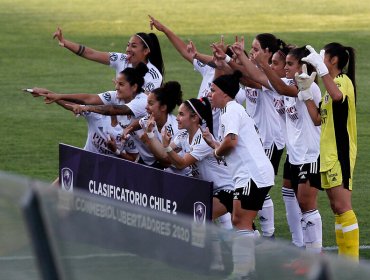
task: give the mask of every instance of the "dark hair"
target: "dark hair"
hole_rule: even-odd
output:
[[[286,45],[286,43],[280,39],[279,39],[274,35],[270,33],[263,33],[259,34],[255,37],[256,39],[260,44],[262,49],[264,49],[268,48],[271,53],[273,54],[279,50],[283,50]],[[271,59],[272,59],[270,56],[269,62],[271,63]]]
[[[137,84],[137,88],[136,93],[139,93],[143,91],[142,87],[143,87],[145,80],[144,82],[144,77],[148,70],[147,66],[142,62],[141,62],[134,68],[129,67],[120,72],[120,74],[123,74],[128,82],[131,86]]]
[[[297,62],[301,65],[306,64],[307,67],[307,71],[309,75],[314,71],[315,71],[315,68],[310,64],[303,61],[302,60],[302,59],[310,54],[310,51],[304,46],[302,47],[296,47],[291,49],[288,54],[294,57],[299,61]],[[315,80],[316,82],[316,79]]]
[[[192,112],[192,113],[196,115],[200,118],[199,123],[201,126],[205,123],[207,127],[208,127],[211,134],[213,134],[213,117],[211,105],[207,97],[204,97],[199,99],[193,98],[189,99],[182,103]]]
[[[239,83],[241,76],[242,78],[242,73],[238,70],[237,70],[232,74],[219,76],[212,82],[217,86],[225,93],[233,99],[234,99],[240,88]]]
[[[282,58],[285,62],[286,55],[287,56],[292,49],[297,47],[297,46],[290,44],[285,44],[285,42],[283,46],[282,44],[282,46],[279,50],[278,49],[276,53],[279,53]]]
[[[167,113],[171,113],[178,104],[179,106],[182,102],[182,94],[181,85],[176,81],[170,81],[165,83],[160,87],[158,88],[153,90],[152,92],[156,97],[157,101],[159,101],[160,105],[166,105],[167,107]]]
[[[159,71],[162,75],[164,81],[164,76],[165,72],[163,59],[160,46],[159,41],[157,37],[154,33],[149,33],[140,32],[135,34],[143,41],[143,45],[144,49],[149,47],[150,51],[148,56],[147,58]]]
[[[352,82],[354,88],[355,98],[356,100],[356,92],[355,69],[355,50],[351,47],[346,47],[339,43],[334,42],[328,44],[324,46],[325,54],[329,54],[330,58],[334,57],[338,57],[338,68],[342,73],[346,73],[346,74],[350,79]]]

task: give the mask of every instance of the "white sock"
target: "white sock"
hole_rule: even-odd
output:
[[[255,270],[255,253],[254,234],[254,230],[238,230],[235,237],[233,241],[232,253],[233,257],[233,274],[239,276],[246,276],[251,272]]]
[[[299,247],[303,247],[304,246],[303,239],[303,233],[301,224],[302,216],[301,210],[300,208],[293,189],[290,189],[283,186],[282,189],[282,193],[285,206],[286,210],[286,214],[287,220],[292,237],[292,242],[295,246]]]
[[[215,227],[213,234],[212,232],[212,243],[211,241],[212,249],[212,261],[210,269],[213,270],[222,270],[224,269],[222,256],[221,243],[218,232]]]
[[[321,216],[318,210],[314,209],[303,213],[302,221],[302,225],[304,237],[304,241],[306,248],[306,250],[315,253],[321,253],[322,249],[322,221]]]
[[[221,216],[216,219],[216,222],[219,227],[223,229],[229,230],[233,229],[232,221],[231,218],[231,214],[229,213],[227,213]]]
[[[262,209],[258,211],[258,215],[261,227],[262,235],[262,236],[267,237],[271,237],[274,233],[275,229],[274,224],[274,205],[270,195],[267,195],[264,202],[263,207]]]

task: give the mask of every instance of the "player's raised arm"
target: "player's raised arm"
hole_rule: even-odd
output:
[[[66,39],[65,39],[63,35],[62,30],[59,26],[56,31],[55,31],[53,35],[53,39],[57,39],[59,41],[59,45],[62,47],[66,48],[77,55],[93,61],[108,65],[110,64],[110,56],[109,52],[104,52],[93,49]]]

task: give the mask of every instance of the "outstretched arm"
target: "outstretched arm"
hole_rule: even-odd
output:
[[[95,61],[104,64],[109,65],[110,61],[110,56],[109,52],[102,52],[79,44],[68,40],[64,38],[62,31],[62,30],[59,26],[56,31],[55,31],[53,35],[53,39],[57,39],[59,41],[59,45],[62,47],[66,48],[72,52],[76,54],[89,60]]]
[[[92,112],[104,115],[111,115],[109,116],[116,115],[133,115],[133,113],[130,108],[126,105],[89,105],[84,107],[86,112],[87,111]]]
[[[266,48],[266,49],[258,51],[255,57],[256,61],[261,68],[268,79],[272,86],[276,91],[278,93],[282,95],[294,97],[297,97],[298,93],[298,88],[294,85],[288,85],[282,81],[280,77],[277,74],[270,66],[268,62],[268,58],[270,54],[268,48]]]
[[[208,64],[212,61],[212,56],[202,54],[197,52],[197,51],[193,42],[191,41],[187,44],[180,38],[170,29],[159,21],[153,17],[149,15],[150,21],[150,26],[152,30],[154,26],[158,31],[159,31],[163,32],[167,37],[172,44],[176,49],[182,56],[182,57],[188,61],[192,64],[193,63],[193,59],[197,59],[203,63]]]

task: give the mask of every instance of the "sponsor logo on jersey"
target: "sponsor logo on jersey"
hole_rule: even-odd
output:
[[[61,171],[61,181],[62,189],[66,190],[67,191],[72,191],[73,189],[73,172],[70,168],[64,167]]]
[[[110,61],[116,61],[118,58],[118,54],[116,53],[110,53]]]

